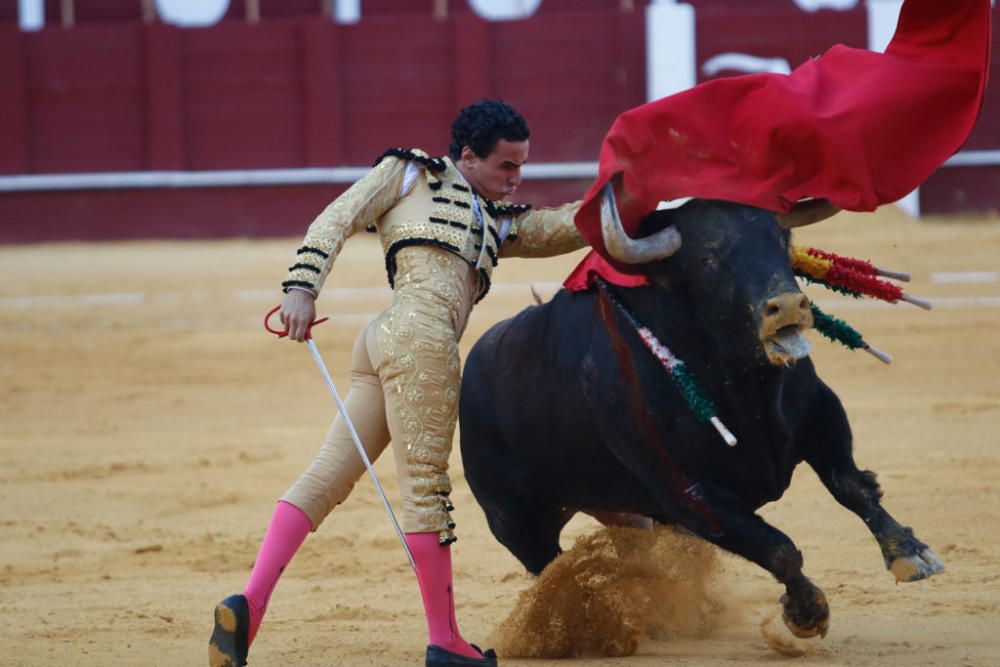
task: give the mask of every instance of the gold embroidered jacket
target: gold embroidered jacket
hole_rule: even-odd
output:
[[[394,284],[396,251],[406,246],[427,244],[439,246],[457,254],[477,270],[480,280],[477,302],[488,292],[493,266],[504,256],[537,257],[559,255],[587,245],[573,222],[579,201],[556,208],[533,209],[529,206],[489,201],[474,192],[448,157],[434,158],[419,150],[390,149],[376,163],[372,169],[326,208],[311,224],[283,286],[307,288],[317,295],[346,239],[363,228],[378,232],[383,247],[390,286]]]

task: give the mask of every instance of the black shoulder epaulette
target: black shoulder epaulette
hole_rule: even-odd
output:
[[[414,161],[419,163],[434,172],[443,172],[446,168],[446,164],[442,158],[438,157],[431,157],[422,151],[418,152],[411,150],[399,148],[389,148],[373,162],[373,167],[377,165],[387,157],[395,157],[409,161]]]

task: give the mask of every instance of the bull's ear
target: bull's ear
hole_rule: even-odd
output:
[[[609,254],[618,261],[629,264],[643,264],[659,260],[671,255],[680,247],[681,239],[679,232],[671,225],[647,237],[636,239],[629,236],[622,225],[616,200],[613,181],[609,181],[602,190],[601,211],[601,227],[604,244]]]
[[[816,223],[826,219],[842,210],[825,199],[811,199],[796,203],[788,213],[777,216],[780,228],[790,229]]]

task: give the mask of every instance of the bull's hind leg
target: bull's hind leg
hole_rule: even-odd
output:
[[[525,567],[531,573],[537,575],[553,560],[560,554],[559,535],[563,527],[572,515],[561,508],[526,502],[518,502],[507,498],[504,504],[483,504],[489,527],[494,535]]]
[[[898,523],[881,505],[882,491],[873,472],[858,469],[853,459],[851,434],[848,420],[838,399],[828,388],[824,387],[825,393],[817,403],[817,415],[812,424],[823,424],[822,428],[807,430],[806,459],[829,491],[839,503],[859,516],[875,537],[881,549],[887,569],[901,582],[917,581],[943,571],[944,565],[934,552],[914,535],[913,530]]]

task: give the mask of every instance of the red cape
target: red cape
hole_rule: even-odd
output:
[[[621,172],[623,190],[618,199],[624,230],[634,236],[640,219],[664,200],[689,197],[734,201],[783,213],[803,197],[825,198],[844,210],[867,211],[899,199],[916,188],[966,141],[978,117],[986,84],[990,47],[990,0],[905,0],[894,37],[884,54],[837,45],[820,57],[806,62],[788,75],[758,74],[713,80],[677,94],[629,110],[617,118],[602,144],[599,173],[574,221],[594,249],[563,284],[570,290],[586,289],[593,272],[616,284],[633,285],[646,282],[635,267],[608,258],[600,233],[600,191],[613,175]]]

